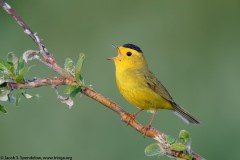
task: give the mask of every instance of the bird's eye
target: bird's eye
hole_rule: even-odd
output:
[[[133,54],[131,52],[127,52],[127,56],[131,56]]]

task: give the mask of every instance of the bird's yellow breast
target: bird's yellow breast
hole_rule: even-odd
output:
[[[147,110],[158,109],[172,109],[172,105],[165,99],[162,96],[155,92],[147,85],[146,80],[143,74],[142,69],[138,69],[134,68],[135,69],[126,69],[122,70],[122,68],[121,68],[116,67],[116,81],[119,89],[124,98],[125,98],[131,103],[137,107],[143,109]]]

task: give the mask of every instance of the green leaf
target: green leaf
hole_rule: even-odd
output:
[[[4,70],[2,69],[7,68],[9,70],[11,67],[11,65],[3,60],[1,58],[0,60],[0,70]]]
[[[19,59],[18,62],[18,67],[16,73],[17,73],[16,80],[17,82],[21,82],[23,79],[25,75],[29,70],[30,68],[26,66],[24,60],[23,59]]]
[[[24,59],[19,59],[18,62],[18,70],[23,70],[21,69],[25,68],[25,64],[23,60]]]
[[[64,93],[67,94],[72,94],[70,93],[78,87],[76,86],[68,86],[65,91]]]
[[[11,64],[8,63],[1,59],[0,60],[0,72],[1,70],[3,74],[11,75]]]
[[[189,160],[193,160],[193,156],[190,154],[189,156]]]
[[[7,60],[10,65],[11,63],[11,67],[10,70],[12,74],[13,75],[11,75],[13,79],[16,79],[16,75],[18,74],[18,59],[15,55],[15,54],[10,52],[10,53],[7,54]]]
[[[21,96],[25,96],[23,95],[25,91],[24,89],[20,89],[18,90],[17,91],[17,92],[15,96],[16,96],[15,103],[16,106],[18,106],[21,99]]]
[[[75,97],[81,90],[81,88],[77,86],[71,86],[67,87],[67,89],[65,90],[65,94],[69,94],[71,98],[72,96],[72,98]]]
[[[25,67],[21,69],[20,69],[17,76],[16,75],[16,80],[17,82],[21,82],[23,80],[25,73],[27,73],[29,71],[29,67]]]
[[[186,145],[189,144],[190,146],[190,137],[188,131],[184,130],[181,130],[179,134],[179,136],[180,140],[184,141],[182,143]]]
[[[14,66],[11,62],[10,65],[11,63],[10,73],[12,73],[8,75],[11,76],[13,80],[14,78],[15,80],[16,76]]]
[[[156,143],[154,143],[150,145],[145,148],[145,155],[148,156],[152,156],[161,155],[161,150],[158,144]]]
[[[77,88],[70,93],[70,97],[72,97],[72,98],[76,96],[81,90],[81,88],[79,87]]]
[[[179,134],[179,138],[182,139],[189,139],[190,137],[188,131],[184,130],[181,130]]]
[[[181,143],[175,142],[177,143],[173,143],[170,147],[171,150],[179,151],[183,151],[186,150],[186,145],[185,145]]]
[[[4,105],[3,107],[0,103],[0,111],[4,113],[8,113],[7,112],[4,107]]]
[[[81,77],[81,71],[85,57],[86,56],[82,53],[80,53],[79,58],[76,65],[75,72],[75,79],[77,82],[81,82],[81,80],[79,79],[81,79],[80,75]]]
[[[68,72],[69,73],[73,74],[75,69],[74,63],[72,59],[68,58],[66,58],[65,61],[64,66],[64,70]]]
[[[21,98],[20,97],[22,93],[17,93],[16,96],[16,100],[15,105],[18,106]]]
[[[168,136],[167,135],[166,140],[169,144],[173,144],[176,140],[175,138],[171,136]]]
[[[84,82],[84,79],[82,75],[80,75],[80,78],[79,78],[81,82]]]

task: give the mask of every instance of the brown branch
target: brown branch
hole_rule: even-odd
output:
[[[38,45],[40,52],[44,58],[44,64],[46,64],[59,74],[66,78],[41,79],[37,79],[29,82],[19,83],[10,82],[6,82],[9,87],[13,89],[20,88],[33,88],[50,85],[79,85],[82,89],[82,93],[91,98],[102,104],[116,113],[120,116],[122,121],[129,124],[129,120],[132,118],[130,114],[117,104],[112,101],[106,97],[97,92],[74,81],[74,77],[70,74],[66,72],[56,63],[54,58],[43,44],[40,39],[28,26],[16,13],[7,3],[2,0],[0,0],[0,6],[2,6],[4,10],[12,16],[23,29],[26,34],[32,38],[34,42]],[[169,145],[166,141],[167,136],[163,133],[153,128],[152,128],[146,132],[146,128],[137,121],[133,119],[129,125],[136,130],[141,133],[147,136],[156,140],[164,153],[171,156],[186,159],[190,159],[190,155],[182,152],[170,150]],[[192,155],[194,160],[204,160],[204,158],[192,151],[190,151]]]
[[[74,81],[70,80],[66,78],[47,78],[43,79],[36,79],[29,81],[21,83],[13,82],[5,82],[4,86],[8,86],[11,89],[27,89],[40,87],[45,86],[50,86],[67,85],[79,85]]]

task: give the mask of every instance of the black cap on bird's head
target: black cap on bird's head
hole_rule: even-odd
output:
[[[124,44],[123,47],[132,49],[137,51],[141,53],[143,53],[141,49],[139,49],[141,48],[133,44],[131,44],[127,43],[129,44]]]

